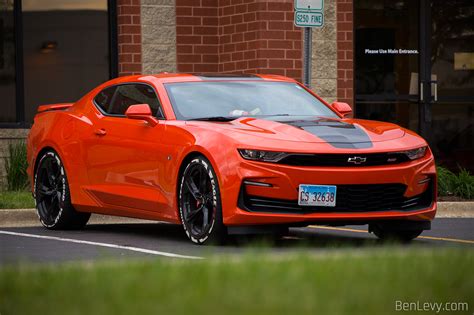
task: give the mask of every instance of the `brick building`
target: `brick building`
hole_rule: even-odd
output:
[[[302,81],[302,29],[294,26],[293,21],[294,13],[293,0],[191,0],[147,1],[119,0],[117,5],[118,21],[118,45],[119,75],[139,73],[154,73],[163,71],[201,73],[261,73],[285,75]],[[312,85],[317,92],[331,101],[337,99],[353,104],[353,33],[352,0],[330,0],[325,2],[325,28],[315,29],[313,35],[313,80]]]
[[[25,137],[38,105],[75,100],[98,84],[116,76],[141,73],[148,74],[161,72],[222,73],[262,73],[279,74],[302,80],[303,52],[302,29],[293,26],[293,0],[86,0],[65,2],[44,0],[0,0],[0,95],[3,101],[0,113],[0,155],[4,156],[6,142]],[[324,28],[313,28],[312,51],[311,88],[329,102],[337,100],[349,103],[353,108],[355,117],[391,121],[418,132],[428,139],[438,159],[449,166],[459,164],[474,170],[470,157],[474,152],[474,34],[469,29],[469,22],[474,16],[474,4],[468,0],[324,0]],[[3,158],[0,157],[0,176],[3,172]]]

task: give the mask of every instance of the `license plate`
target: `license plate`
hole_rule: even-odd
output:
[[[315,206],[334,207],[336,204],[336,192],[337,188],[336,186],[318,185],[312,185],[301,184],[299,187],[299,191],[298,204],[301,206]]]

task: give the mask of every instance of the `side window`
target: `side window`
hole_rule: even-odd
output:
[[[112,86],[107,88],[103,90],[97,95],[96,96],[94,100],[98,107],[100,107],[104,112],[108,112],[114,93],[116,89],[116,86]]]
[[[127,84],[118,86],[114,97],[113,102],[107,112],[114,115],[124,115],[129,106],[137,104],[147,104],[150,106],[153,116],[160,118],[164,118],[159,101],[154,91],[154,89],[147,85],[143,84]]]

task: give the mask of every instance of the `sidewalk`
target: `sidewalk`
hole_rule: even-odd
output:
[[[5,227],[36,226],[40,225],[36,212],[36,209],[0,209],[0,227]],[[438,211],[436,217],[439,218],[474,218],[474,201],[468,202],[438,202]],[[132,223],[149,223],[154,221],[143,220],[123,217],[119,217],[93,214],[88,224],[109,224]]]

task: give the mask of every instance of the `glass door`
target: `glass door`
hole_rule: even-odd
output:
[[[361,0],[354,2],[355,36],[355,116],[359,118],[393,122],[413,130],[418,130],[418,120],[419,46],[420,25],[419,20],[419,1],[409,0]]]
[[[419,133],[429,142],[438,163],[454,170],[461,166],[474,173],[474,0],[361,0],[354,3],[355,39],[355,117],[393,122]]]
[[[421,0],[421,26],[426,38],[421,42],[421,48],[420,109],[420,131],[429,141],[438,163],[452,169],[456,170],[459,165],[474,172],[474,25],[474,2],[470,0]]]

